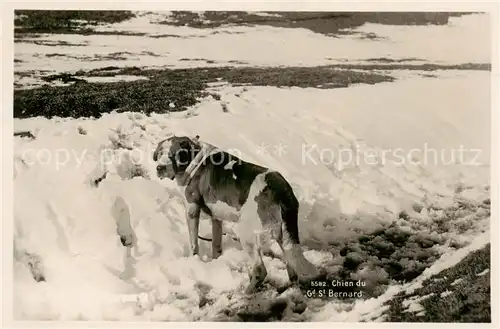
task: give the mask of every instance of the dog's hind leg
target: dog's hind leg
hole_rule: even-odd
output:
[[[222,253],[222,237],[223,233],[222,226],[222,221],[219,220],[215,218],[211,218],[212,228],[212,259],[215,259],[219,257]]]
[[[300,242],[298,232],[298,213],[297,209],[291,208],[280,212],[283,219],[281,225],[281,229],[278,235],[278,242],[281,247],[285,261],[289,278],[292,283],[298,281],[304,283],[317,278],[320,274],[318,270],[310,261],[305,258]]]
[[[250,255],[252,264],[249,271],[249,276],[250,282],[248,286],[245,291],[245,293],[250,294],[256,291],[260,287],[267,276],[267,271],[262,258],[261,238],[260,234],[256,234],[253,241],[247,241],[243,244],[244,248],[248,253]]]
[[[289,279],[292,284],[298,282],[298,275],[294,268],[292,264],[293,260],[288,249],[290,248],[285,248],[284,243],[283,236],[284,226],[280,223],[275,224],[272,231],[273,235],[282,251],[282,259],[286,266],[287,272]],[[288,240],[287,242],[287,247],[289,247]]]

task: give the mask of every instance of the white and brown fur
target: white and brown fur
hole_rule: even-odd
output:
[[[186,213],[191,252],[198,255],[198,231],[200,215],[202,211],[211,217],[212,229],[212,254],[214,259],[222,254],[222,220],[229,220],[237,223],[235,231],[242,246],[251,258],[252,264],[249,271],[250,283],[246,291],[250,293],[260,286],[268,274],[262,259],[263,247],[276,240],[281,248],[291,282],[310,280],[318,275],[316,268],[304,257],[299,239],[298,218],[299,203],[290,185],[280,173],[252,163],[246,162],[235,156],[216,148],[210,144],[202,143],[196,138],[172,136],[159,143],[152,158],[157,162],[157,174],[160,179],[168,178],[176,181],[184,192],[186,204]],[[208,146],[211,152],[197,168],[193,171],[193,159],[200,160],[201,156],[200,152]]]

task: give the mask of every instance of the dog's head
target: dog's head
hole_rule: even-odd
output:
[[[187,168],[200,149],[199,145],[197,143],[198,135],[194,140],[188,137],[172,136],[160,142],[157,147],[153,155],[153,159],[157,164],[157,174],[160,179],[167,178],[173,180],[176,176],[184,174]]]

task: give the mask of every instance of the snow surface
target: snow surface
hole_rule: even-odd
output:
[[[489,269],[485,269],[485,270],[477,274],[477,276],[482,276],[488,273],[489,273],[490,270]]]
[[[423,306],[418,302],[420,302],[434,295],[433,293],[427,295],[418,297],[412,297],[402,302],[402,305],[404,309],[403,312],[414,312],[416,313],[424,310]]]
[[[477,183],[477,177],[487,178],[483,167],[456,166],[456,172],[447,166],[447,176],[443,176],[439,166],[396,165],[388,159],[386,164],[351,163],[341,170],[328,163],[322,163],[317,153],[303,162],[302,145],[317,145],[325,150],[338,150],[356,145],[366,151],[373,149],[363,139],[376,141],[379,146],[396,146],[393,136],[384,132],[387,128],[357,124],[347,114],[360,117],[362,103],[354,100],[362,93],[366,102],[380,98],[389,87],[394,94],[409,94],[466,79],[473,87],[482,74],[471,74],[469,78],[460,77],[435,80],[426,88],[427,81],[418,76],[396,83],[328,90],[289,88],[219,86],[215,90],[222,95],[221,101],[206,99],[186,113],[146,116],[136,113],[108,114],[97,120],[51,119],[39,118],[15,120],[15,130],[32,130],[37,137],[34,141],[15,139],[15,243],[17,251],[35,252],[41,257],[47,282],[40,284],[33,281],[27,267],[19,261],[15,271],[16,318],[193,320],[215,316],[229,303],[228,296],[240,296],[246,279],[245,255],[233,241],[227,238],[223,257],[207,263],[189,255],[183,205],[174,183],[157,180],[151,155],[157,142],[170,132],[190,135],[199,134],[204,140],[236,153],[243,158],[281,171],[292,183],[301,202],[300,226],[302,239],[330,243],[374,230],[384,223],[395,221],[400,210],[411,212],[413,203],[429,202],[446,206],[453,202],[455,187],[462,181],[476,191],[475,198],[487,197],[482,185]],[[407,132],[398,141],[399,147],[413,147],[415,143],[430,140],[441,119],[444,111],[433,117],[425,106],[404,106],[403,98],[391,98],[391,105],[376,108],[380,117],[397,112],[393,108],[404,108],[409,118],[417,118],[419,110],[425,123],[418,130],[405,121],[406,116],[392,116]],[[129,252],[120,243],[113,211],[118,198],[123,198],[130,210],[129,230],[136,236],[136,246]],[[284,283],[287,279],[285,266],[281,261],[265,258],[271,279]],[[459,142],[475,143],[450,129],[448,134],[434,134],[445,138],[434,139],[436,146],[447,147]],[[455,106],[456,97],[450,104],[449,94],[441,92],[440,108],[449,108],[449,120],[458,112],[468,119],[466,109]],[[203,310],[197,309],[200,297],[196,285],[208,285],[215,304]],[[316,265],[330,253],[310,250],[305,255]],[[91,182],[107,171],[108,175],[96,189]],[[142,170],[144,177],[129,178],[136,165]],[[274,147],[280,143],[286,146],[285,154],[277,155]],[[211,229],[205,220],[202,224],[202,234],[208,235]],[[476,147],[487,149],[486,139],[478,139]],[[202,256],[209,255],[208,244],[202,242]],[[221,102],[228,104],[230,114],[222,111]],[[118,142],[132,150],[116,149]]]
[[[419,73],[402,71],[395,82],[336,89],[212,86],[222,99],[206,98],[186,112],[146,116],[136,113],[110,113],[97,120],[87,119],[37,118],[14,120],[14,131],[30,130],[37,138],[33,140],[16,138],[14,153],[14,218],[15,224],[14,305],[15,319],[106,320],[211,320],[242,298],[247,279],[245,254],[231,238],[225,236],[223,256],[216,260],[209,260],[209,243],[200,242],[201,257],[190,256],[182,200],[175,183],[157,180],[151,154],[159,141],[169,133],[199,135],[203,140],[235,153],[244,159],[279,170],[292,184],[301,203],[299,225],[303,242],[330,243],[349,239],[396,221],[401,210],[428,221],[430,213],[415,214],[414,205],[448,207],[458,198],[480,202],[488,197],[490,147],[489,142],[489,72],[435,71],[439,79],[422,77]],[[43,36],[41,40],[60,40],[89,43],[84,47],[51,47],[16,42],[16,71],[46,69],[69,71],[112,65],[184,65],[180,57],[201,57],[218,61],[243,60],[255,65],[314,65],[326,63],[325,57],[361,59],[376,57],[404,58],[421,57],[429,61],[452,63],[488,61],[489,52],[481,40],[488,21],[478,14],[451,19],[452,25],[441,27],[390,27],[366,25],[359,28],[391,37],[389,42],[358,40],[353,36],[337,39],[298,29],[290,30],[265,27],[235,27],[211,30],[152,25],[146,15],[117,26],[101,28],[142,31],[151,34],[178,34],[188,38],[167,38],[61,35]],[[463,235],[469,244],[457,251],[448,251],[412,283],[390,287],[381,297],[347,303],[335,301],[325,304],[310,300],[304,316],[313,321],[380,321],[386,307],[382,304],[399,292],[415,289],[429,276],[455,264],[473,250],[479,249],[489,241],[489,219]],[[375,164],[366,161],[341,163],[331,160],[330,155],[355,150],[373,159],[372,152],[398,148],[407,151],[425,146],[445,150],[463,147],[481,150],[480,165],[430,163],[402,164],[390,153]],[[108,54],[125,49],[133,54],[125,61],[82,61],[60,57],[35,57],[33,53]],[[279,260],[264,257],[271,280],[287,282],[286,266]],[[36,254],[47,282],[35,282],[23,255]],[[318,266],[333,256],[329,251],[307,250],[305,256]],[[129,249],[121,245],[117,231],[130,235],[134,246]],[[202,220],[201,235],[210,235],[209,221]],[[313,146],[318,150],[305,157],[302,151]],[[96,187],[93,182],[106,172],[108,176]],[[162,56],[136,55],[145,51],[157,52]],[[203,299],[213,300],[203,308],[197,307]],[[429,36],[439,36],[441,42],[429,42]],[[226,104],[228,112],[223,112],[221,104]]]
[[[151,13],[147,12],[125,22],[98,26],[97,31],[108,32],[115,31],[131,33],[145,33],[145,35],[97,35],[47,34],[16,41],[14,48],[16,60],[15,67],[16,72],[49,70],[43,74],[95,69],[109,66],[166,67],[179,68],[200,66],[200,59],[204,66],[312,66],[332,64],[377,63],[366,60],[384,58],[412,64],[427,63],[443,64],[490,63],[490,26],[487,14],[468,15],[450,18],[449,24],[444,26],[387,26],[375,24],[365,24],[355,29],[349,34],[332,37],[299,28],[280,28],[265,26],[226,26],[213,29],[199,29],[182,26],[172,26],[156,23],[168,19],[168,13]],[[362,37],[367,33],[375,33],[380,39],[370,40]],[[58,41],[71,44],[54,46]]]
[[[448,290],[445,291],[440,294],[441,299],[442,298],[446,297],[448,296],[452,294],[453,294],[453,292]]]

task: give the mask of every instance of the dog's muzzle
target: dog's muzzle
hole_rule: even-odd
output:
[[[160,179],[167,178],[173,180],[175,176],[175,172],[172,163],[168,163],[166,164],[159,164],[156,169],[157,171],[157,175]]]

